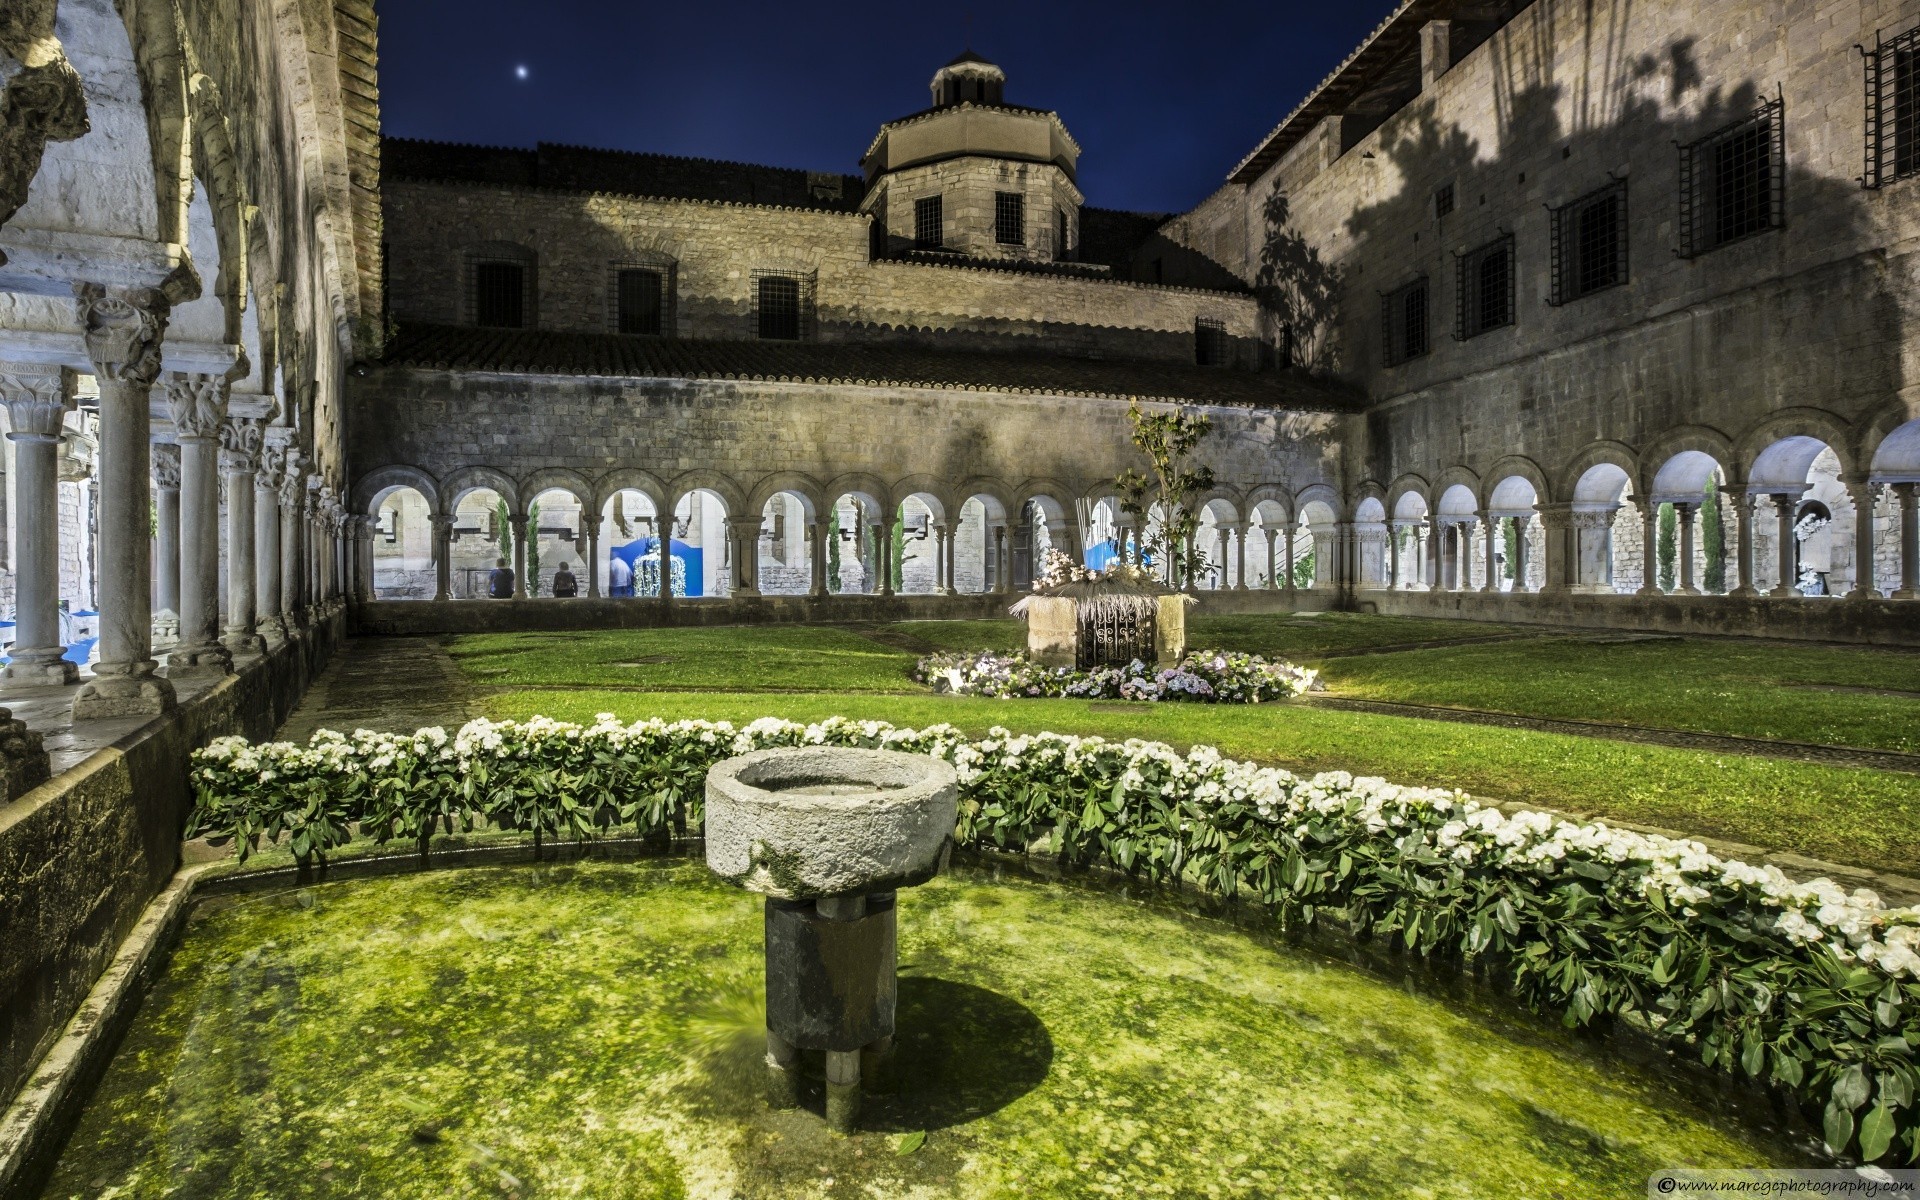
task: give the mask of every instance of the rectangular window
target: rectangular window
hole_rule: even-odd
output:
[[[1512,237],[1508,235],[1459,257],[1457,261],[1458,277],[1455,338],[1462,340],[1514,323],[1514,273]]]
[[[1551,303],[1558,305],[1626,282],[1628,277],[1627,240],[1627,181],[1620,179],[1551,212]]]
[[[1382,296],[1382,345],[1384,366],[1394,366],[1429,353],[1428,319],[1428,281],[1423,277]]]
[[[660,272],[648,269],[621,269],[616,274],[617,302],[617,327],[620,334],[659,335],[663,327],[663,280]]]
[[[1215,319],[1201,318],[1195,321],[1195,362],[1201,366],[1225,366],[1228,361],[1228,346],[1226,329],[1223,323]]]
[[[1055,251],[1055,258],[1060,261],[1068,261],[1072,258],[1069,243],[1069,223],[1068,214],[1063,210],[1056,210],[1057,225]]]
[[[475,322],[478,326],[504,328],[520,328],[524,325],[525,293],[525,267],[520,263],[482,261],[474,264]]]
[[[800,340],[802,325],[802,286],[799,277],[783,274],[763,274],[756,281],[757,336],[764,340]]]
[[[1762,105],[1755,113],[1680,149],[1681,217],[1681,255],[1690,257],[1784,224],[1784,135],[1781,103],[1777,100]]]
[[[1863,182],[1871,189],[1920,173],[1920,27],[1880,43],[1866,54],[1866,171]]]
[[[936,250],[944,247],[944,230],[943,201],[940,195],[920,199],[915,202],[915,248],[919,250]]]
[[[1443,218],[1451,213],[1455,207],[1455,192],[1454,185],[1450,183],[1439,188],[1436,192],[1434,198],[1435,218]]]
[[[995,199],[995,227],[996,243],[1004,245],[1025,245],[1025,221],[1024,194],[997,191]]]

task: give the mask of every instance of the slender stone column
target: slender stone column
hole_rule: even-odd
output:
[[[1440,590],[1444,587],[1441,569],[1441,527],[1436,518],[1428,518],[1423,526],[1418,527],[1424,542],[1424,587],[1420,590]]]
[[[227,482],[227,543],[228,547],[227,616],[221,641],[232,653],[265,652],[265,641],[256,631],[255,577],[256,527],[254,513],[255,479],[264,438],[258,420],[236,419],[225,424],[221,431],[220,463]]]
[[[600,576],[601,564],[599,548],[601,519],[597,516],[590,520],[585,520],[583,515],[587,546],[588,598],[599,598],[601,594]]]
[[[934,595],[951,595],[953,590],[951,583],[951,560],[949,550],[949,545],[952,535],[952,528],[945,522],[931,523],[930,528],[934,544],[935,568],[935,580]]]
[[[219,438],[227,417],[227,375],[174,373],[167,377],[167,405],[180,441],[180,641],[167,656],[167,678],[174,680],[188,676],[224,676],[231,673],[234,660],[221,640],[221,498],[219,491]]]
[[[452,515],[436,514],[430,518],[432,529],[432,550],[436,581],[435,601],[446,601],[451,599],[451,537],[455,519]]]
[[[528,525],[528,518],[524,513],[511,515],[509,519],[512,541],[512,566],[515,578],[514,599],[528,599],[531,594],[530,584],[526,577]]]
[[[1005,525],[991,525],[989,529],[994,552],[992,593],[1007,594],[1011,591],[1012,575],[1007,555],[1007,530]]]
[[[1657,596],[1662,594],[1658,582],[1658,517],[1659,503],[1643,497],[1640,499],[1643,528],[1642,553],[1642,585],[1635,594],[1639,596]]]
[[[732,546],[732,595],[741,598],[757,597],[760,593],[757,586],[759,538],[763,530],[763,516],[727,517],[726,523]]]
[[[1497,548],[1499,537],[1499,518],[1487,513],[1483,513],[1478,516],[1483,534],[1483,553],[1485,577],[1481,591],[1485,593],[1499,592]]]
[[[66,413],[74,407],[72,377],[60,367],[34,367],[0,364],[0,393],[9,414],[9,440],[15,444],[13,501],[18,542],[13,564],[15,571],[15,640],[4,678],[16,685],[63,685],[76,681],[78,666],[66,659],[60,628],[59,585],[58,453]]]
[[[659,582],[658,587],[658,599],[663,606],[671,605],[673,600],[671,572],[673,560],[671,550],[671,544],[673,528],[672,517],[656,522],[659,532],[656,538],[656,551],[658,555]]]
[[[1863,477],[1843,481],[1855,508],[1854,555],[1855,571],[1853,588],[1847,593],[1847,599],[1860,600],[1881,598],[1874,575],[1874,508],[1877,486]]]
[[[1909,600],[1920,598],[1920,502],[1920,485],[1913,482],[1901,482],[1890,485],[1898,501],[1900,529],[1900,587],[1890,595],[1892,599]]]
[[[170,304],[158,290],[109,291],[89,284],[80,290],[79,307],[87,348],[100,388],[99,549],[100,636],[93,678],[83,683],[74,699],[74,720],[159,713],[174,707],[173,684],[157,676],[151,649],[149,462],[150,392],[158,373]]]
[[[1576,558],[1572,544],[1574,536],[1572,505],[1568,503],[1535,504],[1543,526],[1544,562],[1542,594],[1565,594],[1571,591],[1576,569]]]
[[[375,517],[368,515],[356,515],[352,520],[355,551],[355,600],[363,604],[374,600],[374,579]]]
[[[1266,548],[1267,573],[1266,590],[1277,590],[1280,585],[1276,555],[1278,528],[1263,524],[1261,528]]]
[[[894,530],[898,527],[900,517],[897,510],[883,515],[877,523],[877,531],[879,571],[879,587],[875,590],[879,595],[891,597],[895,594],[892,579],[895,553],[893,539]],[[1032,545],[1030,528],[1029,545]]]
[[[155,533],[152,556],[154,603],[156,607],[151,624],[154,638],[172,642],[179,637],[180,579],[180,495],[181,461],[180,447],[172,443],[156,443],[150,449]]]
[[[1694,579],[1693,553],[1694,547],[1694,523],[1698,505],[1691,503],[1676,503],[1675,508],[1679,527],[1678,548],[1678,585],[1675,590],[1677,594],[1690,595],[1702,594]]]
[[[304,508],[307,493],[302,453],[290,446],[287,450],[280,495],[281,536],[280,577],[281,623],[286,636],[291,639],[297,637],[303,624],[303,541],[305,517]]]
[[[263,447],[258,469],[255,475],[253,500],[255,556],[253,585],[257,629],[271,649],[284,642],[287,633],[281,615],[281,523],[279,497],[284,458],[281,448],[270,444]]]
[[[816,600],[829,596],[827,574],[827,548],[831,529],[827,521],[815,520],[808,525],[809,588],[808,595]]]
[[[1736,536],[1736,573],[1735,586],[1727,593],[1732,596],[1751,597],[1759,595],[1754,583],[1755,553],[1754,505],[1744,486],[1723,486],[1719,491],[1730,499],[1737,523]]]
[[[1296,584],[1294,570],[1296,525],[1290,521],[1283,529],[1284,552],[1281,570],[1284,572],[1284,589],[1288,594],[1289,604],[1295,601]]]
[[[1387,579],[1386,584],[1389,590],[1398,590],[1402,587],[1401,572],[1402,568],[1400,550],[1402,526],[1390,520],[1387,527]]]
[[[1771,498],[1776,510],[1778,537],[1778,577],[1776,585],[1768,594],[1775,597],[1785,598],[1797,595],[1797,572],[1795,568],[1796,544],[1793,534],[1793,514],[1796,498],[1792,493],[1772,493]]]

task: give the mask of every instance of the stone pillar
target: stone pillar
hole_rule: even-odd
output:
[[[892,580],[895,550],[893,540],[893,534],[900,521],[899,511],[884,512],[876,524],[877,557],[879,566],[879,585],[877,589],[869,589],[882,596],[893,596],[895,592]],[[1029,531],[1029,547],[1033,544]]]
[[[586,550],[588,585],[587,598],[599,598],[601,594],[600,576],[601,562],[599,547],[600,529],[603,520],[596,514],[589,520],[587,514],[583,512],[583,522],[587,546]]]
[[[1648,498],[1640,500],[1643,529],[1642,548],[1642,585],[1635,594],[1641,596],[1657,596],[1662,594],[1659,587],[1658,552],[1658,522],[1659,502]]]
[[[992,592],[999,594],[1008,594],[1011,589],[1011,572],[1007,554],[1007,527],[1003,524],[996,524],[988,527],[993,549],[993,573]]]
[[[1416,529],[1423,542],[1423,587],[1419,590],[1438,590],[1443,586],[1441,572],[1439,526],[1436,518],[1429,518]]]
[[[297,637],[302,624],[302,614],[304,506],[307,492],[301,452],[289,446],[287,450],[280,492],[281,535],[280,540],[280,617],[285,635],[290,639]]]
[[[1266,545],[1267,577],[1266,586],[1267,590],[1277,590],[1280,586],[1277,539],[1278,528],[1263,524],[1261,528]]]
[[[254,586],[256,626],[270,648],[282,644],[287,632],[282,619],[281,566],[281,519],[278,503],[285,457],[280,447],[269,444],[264,446],[254,481],[255,563]]]
[[[366,603],[374,600],[374,552],[375,540],[374,517],[369,515],[355,515],[351,521],[351,529],[354,542],[354,597],[357,603]]]
[[[954,529],[946,522],[937,522],[930,525],[934,543],[935,567],[935,580],[934,593],[938,595],[953,595],[951,543]]]
[[[1778,583],[1768,594],[1775,597],[1785,598],[1797,595],[1796,542],[1793,533],[1793,514],[1796,498],[1792,493],[1772,493],[1771,498],[1776,510],[1778,534]]]
[[[1294,570],[1294,558],[1296,526],[1290,521],[1284,528],[1284,554],[1283,558],[1284,588],[1288,595],[1290,605],[1295,600],[1296,584]]]
[[[1681,502],[1675,504],[1678,527],[1678,543],[1677,554],[1678,562],[1676,594],[1689,595],[1701,595],[1701,589],[1695,584],[1693,560],[1694,540],[1694,521],[1698,508],[1698,504]]]
[[[1901,482],[1890,485],[1898,501],[1900,560],[1900,586],[1891,595],[1892,599],[1909,600],[1920,598],[1920,503],[1919,484],[1912,482]]]
[[[662,606],[670,606],[673,602],[671,571],[673,562],[671,548],[673,518],[669,516],[656,523],[659,531],[656,540],[656,552],[658,556],[659,585],[658,598]]]
[[[817,519],[810,524],[809,553],[810,579],[809,595],[817,600],[829,596],[827,554],[832,531],[829,521]]]
[[[526,576],[528,524],[528,518],[523,512],[509,516],[512,540],[512,566],[515,576],[514,599],[527,599],[533,594]]]
[[[1231,532],[1226,525],[1215,525],[1215,548],[1219,573],[1217,590],[1229,590],[1231,586],[1229,575],[1229,549]]]
[[[220,464],[227,483],[227,534],[228,558],[226,619],[221,640],[230,652],[265,652],[265,643],[256,630],[255,578],[256,530],[254,513],[255,479],[264,438],[258,420],[237,419],[227,422],[221,429]]]
[[[150,532],[149,483],[150,392],[160,368],[161,346],[169,312],[168,300],[157,290],[110,291],[90,284],[81,288],[78,307],[100,391],[99,544],[100,637],[93,678],[82,684],[74,699],[74,720],[159,713],[174,707],[172,683],[156,675],[151,652]]]
[[[0,400],[4,400],[9,418],[8,439],[15,444],[13,500],[18,543],[15,548],[15,639],[3,677],[15,685],[63,685],[76,681],[78,665],[66,660],[60,625],[58,457],[66,413],[74,407],[71,374],[58,367],[34,367],[0,364]]]
[[[1483,552],[1485,577],[1481,591],[1485,593],[1495,593],[1499,591],[1499,578],[1497,552],[1499,537],[1499,518],[1490,514],[1484,513],[1478,518],[1483,532]]]
[[[763,529],[763,516],[725,518],[731,546],[732,568],[731,595],[741,598],[751,598],[760,595],[757,585],[759,548],[759,538]]]
[[[1731,596],[1752,597],[1759,594],[1754,584],[1755,552],[1754,506],[1744,486],[1723,486],[1718,491],[1730,499],[1736,522],[1735,539],[1736,545],[1734,586],[1726,593]]]
[[[451,577],[451,534],[456,520],[452,515],[436,514],[430,518],[432,529],[432,551],[435,570],[436,587],[435,600],[444,601],[451,599],[450,581]]]
[[[1566,503],[1540,504],[1535,506],[1543,525],[1544,568],[1541,592],[1545,594],[1565,594],[1571,591],[1574,572],[1574,558],[1572,550],[1573,519],[1572,506]]]
[[[179,637],[180,573],[179,530],[180,516],[180,447],[172,443],[156,443],[150,449],[155,533],[152,555],[153,569],[153,602],[156,607],[151,624],[154,638],[171,641]]]
[[[1874,506],[1876,485],[1863,477],[1843,480],[1855,508],[1854,552],[1855,571],[1854,583],[1846,598],[1860,600],[1881,598],[1874,575]]]

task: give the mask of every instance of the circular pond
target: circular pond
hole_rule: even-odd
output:
[[[1680,1084],[1600,1059],[1555,1032],[1442,1003],[1310,954],[1278,948],[1227,924],[1089,888],[964,868],[900,897],[899,1049],[854,1138],[830,1136],[815,1113],[770,1111],[762,1101],[761,898],[720,884],[699,863],[677,860],[435,871],[212,898],[200,904],[172,963],[143,1006],[57,1165],[47,1196],[780,1197],[1172,1196],[1517,1197],[1640,1195],[1657,1167],[1786,1165],[1778,1143],[1701,1109]]]

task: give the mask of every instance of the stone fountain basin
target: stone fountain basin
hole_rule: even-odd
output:
[[[705,838],[708,865],[716,874],[747,889],[778,898],[800,900],[882,892],[923,883],[939,871],[950,845],[957,815],[957,778],[952,766],[935,758],[892,751],[820,746],[767,749],[732,758],[715,765],[707,775]]]

